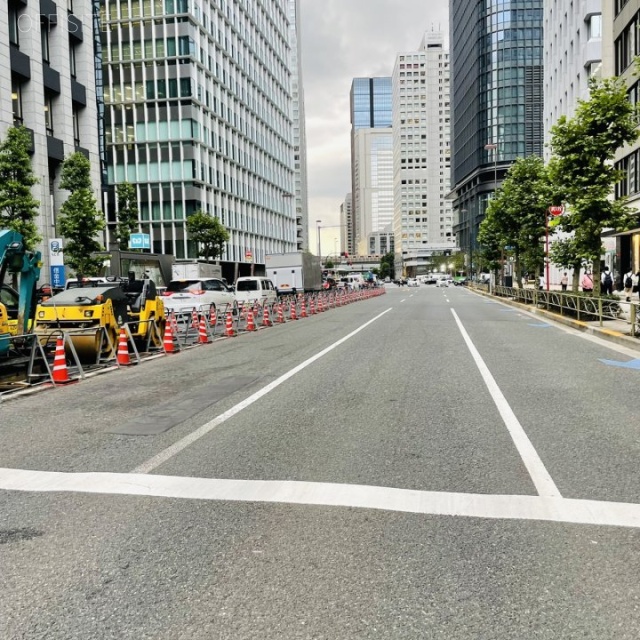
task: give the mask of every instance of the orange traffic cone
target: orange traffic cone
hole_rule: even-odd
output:
[[[163,341],[163,345],[165,353],[175,353],[175,347],[173,337],[173,329],[171,319],[166,323],[164,338]]]
[[[290,319],[293,320],[297,320],[296,302],[295,301],[291,303],[290,308]]]
[[[311,298],[310,303],[310,315],[315,315],[316,313],[315,303],[313,298]]]
[[[246,328],[247,331],[255,331],[258,329],[257,328],[254,321],[254,317],[252,309],[249,309],[247,313],[247,317]]]
[[[128,346],[128,342],[126,329],[123,326],[120,331],[117,353],[117,361],[119,365],[124,366],[128,366],[132,364],[129,354]]]
[[[215,327],[217,323],[217,313],[215,305],[211,304],[209,311],[209,325]]]
[[[194,307],[192,311],[192,328],[197,329],[198,329],[199,325],[198,318],[198,313],[195,307]]]
[[[305,299],[303,297],[301,303],[301,308],[300,317],[302,318],[306,318],[308,317],[306,307]]]
[[[207,331],[206,322],[204,317],[201,317],[199,325],[198,338],[198,344],[209,344],[209,337]]]
[[[273,325],[273,324],[270,318],[268,306],[267,304],[264,305],[263,316],[263,323],[262,321],[263,326],[267,326],[268,327]]]
[[[71,381],[67,369],[64,345],[62,337],[58,337],[56,347],[53,366],[52,377],[54,383],[66,383]]]
[[[233,325],[232,311],[227,311],[225,327],[225,336],[230,337],[234,337],[236,334]]]
[[[285,321],[282,303],[279,303],[277,309],[277,317],[276,319],[277,323],[285,323]]]

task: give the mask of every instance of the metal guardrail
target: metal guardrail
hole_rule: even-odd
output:
[[[499,285],[492,287],[490,291],[488,285],[473,284],[471,288],[498,296],[557,313],[564,317],[570,317],[582,322],[598,322],[599,327],[604,327],[607,321],[618,321],[625,322],[629,325],[628,334],[632,336],[640,336],[640,302],[626,302],[618,299],[598,297],[561,291],[548,291],[529,288],[506,287]]]

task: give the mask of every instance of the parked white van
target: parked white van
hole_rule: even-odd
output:
[[[237,279],[235,286],[235,296],[238,303],[259,301],[261,304],[265,302],[272,303],[276,302],[277,298],[277,292],[271,280],[265,277],[253,276],[241,277]]]

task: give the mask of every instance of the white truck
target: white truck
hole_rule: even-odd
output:
[[[206,262],[202,262],[194,260],[178,260],[172,266],[172,280],[190,280],[204,278],[217,278],[222,279],[222,266]]]
[[[294,293],[310,292],[322,290],[322,270],[320,258],[309,253],[297,252],[278,254],[270,254],[265,256],[265,265],[266,277],[272,281],[279,295]]]

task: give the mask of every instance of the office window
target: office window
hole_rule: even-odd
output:
[[[16,81],[12,81],[12,94],[13,122],[14,126],[19,126],[23,124],[22,99],[22,86],[18,83]]]
[[[42,60],[47,63],[50,63],[49,44],[50,32],[49,23],[43,20],[40,24],[41,24],[41,38]]]
[[[45,95],[44,107],[45,121],[46,130],[48,136],[53,136],[54,132],[53,123],[53,108],[51,96]]]
[[[76,78],[77,73],[76,62],[76,47],[69,42],[69,53],[70,73],[72,78]]]
[[[16,7],[10,4],[8,9],[9,35],[9,40],[12,45],[19,47],[19,15],[18,11]]]
[[[72,112],[73,131],[74,143],[75,147],[80,147],[80,133],[79,114],[78,110],[74,108]]]

